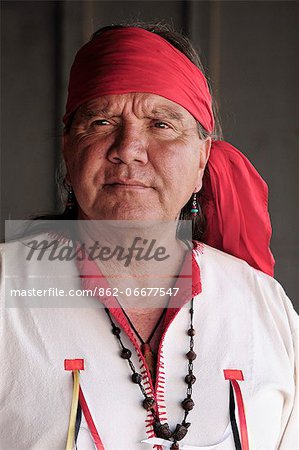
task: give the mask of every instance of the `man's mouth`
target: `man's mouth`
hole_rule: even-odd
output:
[[[105,182],[104,187],[120,189],[126,189],[130,190],[131,189],[133,190],[136,189],[138,190],[147,189],[151,187],[142,182],[138,180],[130,179],[111,179],[106,184]]]

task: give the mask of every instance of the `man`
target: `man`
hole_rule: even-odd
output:
[[[154,221],[164,247],[171,250],[171,259],[162,258],[158,266],[161,274],[179,274],[178,282],[162,277],[157,304],[148,306],[138,293],[138,305],[119,303],[108,289],[124,290],[126,282],[139,266],[136,257],[133,266],[127,267],[116,258],[107,266],[84,257],[69,261],[41,259],[38,255],[28,261],[28,248],[15,242],[6,246],[6,266],[15,270],[12,284],[16,287],[18,276],[29,290],[31,278],[44,280],[46,274],[61,291],[89,289],[96,294],[91,298],[72,299],[70,309],[2,309],[1,319],[4,373],[1,402],[6,412],[1,432],[2,448],[59,449],[65,447],[112,449],[168,448],[203,449],[293,449],[297,443],[295,393],[295,314],[281,287],[273,279],[273,258],[269,249],[270,225],[266,209],[267,191],[265,184],[244,156],[228,143],[214,140],[215,120],[212,101],[207,82],[186,39],[170,33],[166,38],[161,30],[136,27],[113,27],[99,31],[78,53],[71,71],[65,122],[64,156],[67,170],[68,203],[63,217],[83,221],[80,239],[90,247],[99,235],[107,247],[115,239],[125,247],[133,233],[123,226],[124,221],[141,222],[146,242],[150,235],[146,223]],[[184,215],[193,220],[193,239],[198,239],[200,226],[199,197],[207,220],[207,227],[203,236],[204,244],[194,241],[191,255],[172,229],[163,232],[159,228],[163,222],[176,224]],[[193,275],[189,293],[184,285],[179,303],[175,303],[174,289],[185,278],[188,256]],[[131,277],[131,289],[154,289],[154,280]],[[115,283],[104,279],[117,273],[126,277]],[[14,306],[22,306],[21,292],[15,300]],[[146,273],[152,275],[158,265],[152,264]],[[112,220],[120,225],[109,228],[106,221]],[[15,267],[14,261],[27,261],[22,267]],[[93,221],[100,221],[100,233]],[[93,309],[102,302],[106,308]]]

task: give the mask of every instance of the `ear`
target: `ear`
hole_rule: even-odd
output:
[[[199,192],[202,186],[202,180],[205,168],[209,158],[212,143],[212,139],[213,138],[209,137],[204,140],[201,141],[199,167],[196,186],[195,187],[194,192]]]

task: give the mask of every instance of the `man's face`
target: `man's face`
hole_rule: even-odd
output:
[[[192,193],[200,189],[205,164],[209,155],[210,139],[203,141],[198,134],[196,121],[190,113],[179,105],[158,95],[143,93],[131,93],[118,95],[107,95],[82,105],[76,112],[70,131],[64,135],[64,156],[67,167],[67,180],[72,186],[78,202],[80,219],[105,220],[176,220],[181,209],[188,201]]]

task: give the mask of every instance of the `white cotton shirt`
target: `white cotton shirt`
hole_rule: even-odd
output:
[[[119,347],[104,309],[98,307],[98,300],[91,298],[73,299],[71,307],[59,307],[60,298],[53,299],[53,308],[45,307],[41,298],[39,307],[24,307],[25,299],[21,297],[14,298],[14,308],[5,306],[5,292],[10,288],[26,288],[32,286],[32,275],[47,278],[59,288],[81,288],[80,282],[74,262],[31,261],[25,264],[17,263],[23,260],[26,249],[21,243],[8,243],[3,248],[2,299],[0,313],[0,409],[0,450],[61,450],[65,449],[72,393],[72,373],[64,370],[64,359],[84,358],[85,370],[80,372],[81,386],[105,450],[145,450],[153,448],[170,448],[168,444],[158,447],[151,441],[152,427],[146,427],[149,417],[141,404],[143,398],[137,385],[131,382],[128,363],[119,357]],[[295,360],[298,354],[297,315],[281,287],[274,279],[251,267],[243,261],[203,244],[200,251],[195,251],[195,257],[200,269],[202,292],[194,298],[195,351],[194,372],[197,380],[193,387],[194,408],[187,417],[191,424],[187,435],[179,444],[183,450],[235,450],[229,418],[229,382],[223,378],[223,369],[243,370],[244,380],[239,382],[245,406],[250,450],[295,450],[299,447]],[[186,394],[185,376],[187,372],[186,353],[190,344],[186,332],[190,321],[188,305],[180,310],[168,328],[161,344],[158,381],[159,395],[158,402],[162,422],[167,421],[172,429],[183,420],[183,411],[180,405]],[[85,421],[82,420],[77,445],[77,450],[90,450],[95,448]],[[145,370],[130,339],[122,332],[123,343],[132,351],[132,360],[137,370]],[[12,267],[15,277],[7,277],[7,269]]]

